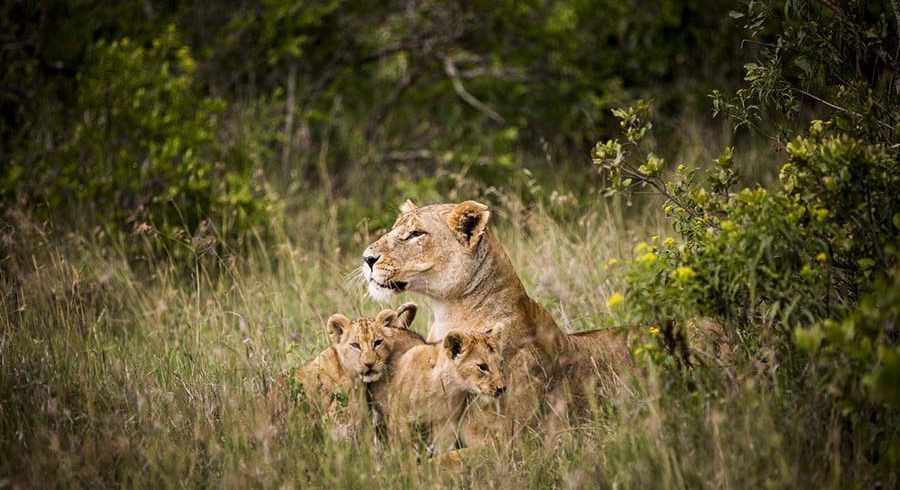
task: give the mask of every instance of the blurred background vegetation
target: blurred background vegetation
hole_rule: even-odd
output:
[[[701,152],[710,133],[721,139],[723,126],[709,120],[712,89],[730,91],[742,80],[742,59],[753,59],[754,47],[741,48],[742,33],[729,18],[730,2],[676,1],[397,2],[279,1],[228,2],[74,1],[18,2],[4,2],[0,141],[6,166],[0,189],[5,199],[50,214],[86,215],[119,231],[144,222],[194,231],[208,217],[218,226],[243,228],[267,223],[275,213],[326,202],[342,204],[340,229],[349,233],[364,216],[380,227],[390,221],[398,203],[407,197],[427,201],[450,197],[466,183],[465,194],[479,195],[489,188],[526,188],[529,181],[583,197],[594,191],[601,178],[590,167],[589,148],[618,128],[609,111],[639,98],[653,98],[660,116],[657,135],[674,143],[675,151]]]
[[[0,482],[138,486],[427,485],[690,487],[896,487],[900,462],[900,265],[900,5],[896,0],[639,1],[574,0],[421,2],[9,0],[0,4],[0,320]],[[322,320],[335,312],[372,315],[377,309],[347,277],[366,244],[391,223],[407,197],[421,204],[474,198],[493,205],[496,228],[529,289],[570,332],[600,327],[629,331],[637,363],[631,392],[604,402],[593,423],[550,444],[531,433],[461,474],[444,473],[400,449],[329,440],[327,422],[296,407],[287,415],[267,404],[273,379],[323,347]],[[705,345],[694,326],[700,317],[715,319],[723,328]]]

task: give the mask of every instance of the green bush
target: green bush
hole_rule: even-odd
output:
[[[747,86],[731,97],[713,93],[715,112],[730,115],[737,129],[748,127],[773,138],[777,178],[770,186],[748,185],[736,169],[734,148],[727,148],[706,171],[684,163],[670,170],[665,159],[646,151],[651,128],[649,103],[613,112],[621,121],[622,136],[596,144],[591,156],[606,178],[605,195],[630,194],[640,188],[659,194],[676,236],[661,241],[656,237],[637,246],[632,259],[615,265],[619,292],[610,297],[607,306],[637,333],[636,353],[650,362],[671,366],[684,366],[683,352],[673,348],[672,339],[692,339],[699,318],[713,318],[721,324],[739,360],[765,365],[776,375],[773,381],[803,395],[813,426],[822,432],[837,419],[847,431],[842,453],[858,457],[860,447],[873,464],[885,465],[893,457],[900,397],[900,332],[897,328],[900,309],[900,167],[896,131],[891,128],[900,118],[897,90],[885,80],[885,66],[896,61],[881,51],[866,49],[895,43],[896,32],[886,28],[883,14],[890,9],[886,2],[842,8],[804,1],[779,3],[750,2],[746,15],[750,35],[763,45],[758,62],[747,65]],[[805,131],[796,129],[803,118],[810,118]]]
[[[900,241],[900,174],[897,161],[882,145],[868,145],[845,135],[833,135],[820,120],[814,122],[808,136],[798,137],[788,145],[789,158],[780,171],[780,182],[773,191],[758,186],[735,190],[736,175],[731,148],[719,158],[703,183],[694,171],[681,165],[667,185],[672,200],[665,206],[680,240],[669,239],[639,244],[622,277],[628,290],[626,316],[631,324],[660,324],[673,319],[684,325],[696,315],[714,316],[755,339],[763,327],[787,340],[793,338],[802,350],[831,358],[843,394],[855,399],[896,400],[899,385],[888,387],[873,380],[897,375],[888,372],[898,352],[894,327],[896,308],[888,307],[896,295],[889,286],[898,280],[897,258]],[[605,144],[595,151],[598,161],[614,174],[628,174],[628,165],[611,158]],[[658,158],[652,157],[643,164],[645,179]],[[784,354],[789,358],[799,352],[784,345]],[[867,387],[880,389],[863,391],[863,378]],[[864,307],[868,304],[885,303],[878,307]]]
[[[29,192],[32,200],[45,203],[53,210],[71,208],[90,211],[92,223],[106,223],[110,230],[128,230],[132,227],[151,227],[165,236],[182,237],[213,224],[219,234],[227,235],[231,229],[243,231],[266,222],[274,202],[254,181],[253,171],[259,164],[240,138],[226,141],[220,116],[226,108],[225,101],[200,94],[194,82],[195,62],[188,47],[181,42],[175,27],[171,26],[148,46],[139,45],[126,38],[111,42],[100,41],[88,51],[86,67],[78,76],[77,112],[80,116],[60,149],[29,168],[14,162],[4,182],[4,193]]]

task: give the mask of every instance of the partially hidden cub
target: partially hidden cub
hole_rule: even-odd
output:
[[[535,363],[533,358],[536,354],[530,349],[522,349],[503,359],[501,353],[492,353],[501,364],[504,378],[511,388],[498,404],[486,402],[483,398],[471,399],[459,427],[463,439],[470,445],[478,445],[489,439],[502,435],[511,436],[523,430],[523,425],[539,426],[547,433],[551,435],[569,425],[571,417],[589,418],[592,411],[608,397],[626,387],[621,375],[631,364],[631,357],[623,342],[613,330],[606,329],[567,334],[569,350],[559,358],[559,367],[547,384],[526,383],[518,386],[515,380],[544,378],[544,374],[534,371]]]

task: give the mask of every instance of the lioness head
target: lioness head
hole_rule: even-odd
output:
[[[435,298],[452,298],[466,287],[468,279],[472,277],[479,264],[477,250],[486,232],[490,213],[487,206],[474,201],[467,201],[460,204],[439,204],[418,208],[409,200],[401,208],[401,213],[391,229],[368,247],[363,254],[363,274],[368,282],[368,291],[371,297],[379,301],[386,301],[391,295],[408,289]]]
[[[392,330],[408,328],[414,319],[417,311],[416,303],[406,303],[396,310],[385,309],[373,319],[363,317],[353,321],[341,314],[332,315],[327,322],[327,329],[342,366],[347,372],[367,383],[378,381],[383,375],[387,361],[390,357],[393,349],[394,337]]]
[[[457,381],[461,382],[469,393],[494,397],[499,396],[506,388],[500,365],[500,351],[494,338],[488,334],[482,333],[472,333],[459,330],[450,330],[444,338],[442,343],[443,353],[453,364]]]

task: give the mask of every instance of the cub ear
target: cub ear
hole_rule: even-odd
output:
[[[456,359],[465,352],[469,345],[471,338],[467,333],[457,330],[452,330],[445,335],[443,342],[443,346],[450,359]]]
[[[419,208],[409,199],[407,199],[399,208],[402,213],[406,213],[414,210]]]
[[[458,240],[471,251],[479,242],[487,227],[488,221],[491,213],[486,205],[470,200],[456,205],[447,218],[447,223],[454,232]]]
[[[398,327],[406,329],[411,325],[415,318],[417,313],[417,304],[413,302],[408,302],[401,305],[397,310]]]
[[[334,314],[327,320],[327,328],[328,334],[331,339],[333,344],[339,344],[343,334],[350,326],[351,321],[345,316],[341,314]]]
[[[389,328],[393,328],[397,326],[398,313],[396,311],[389,309],[385,309],[378,314],[375,319],[375,323],[378,325]]]

